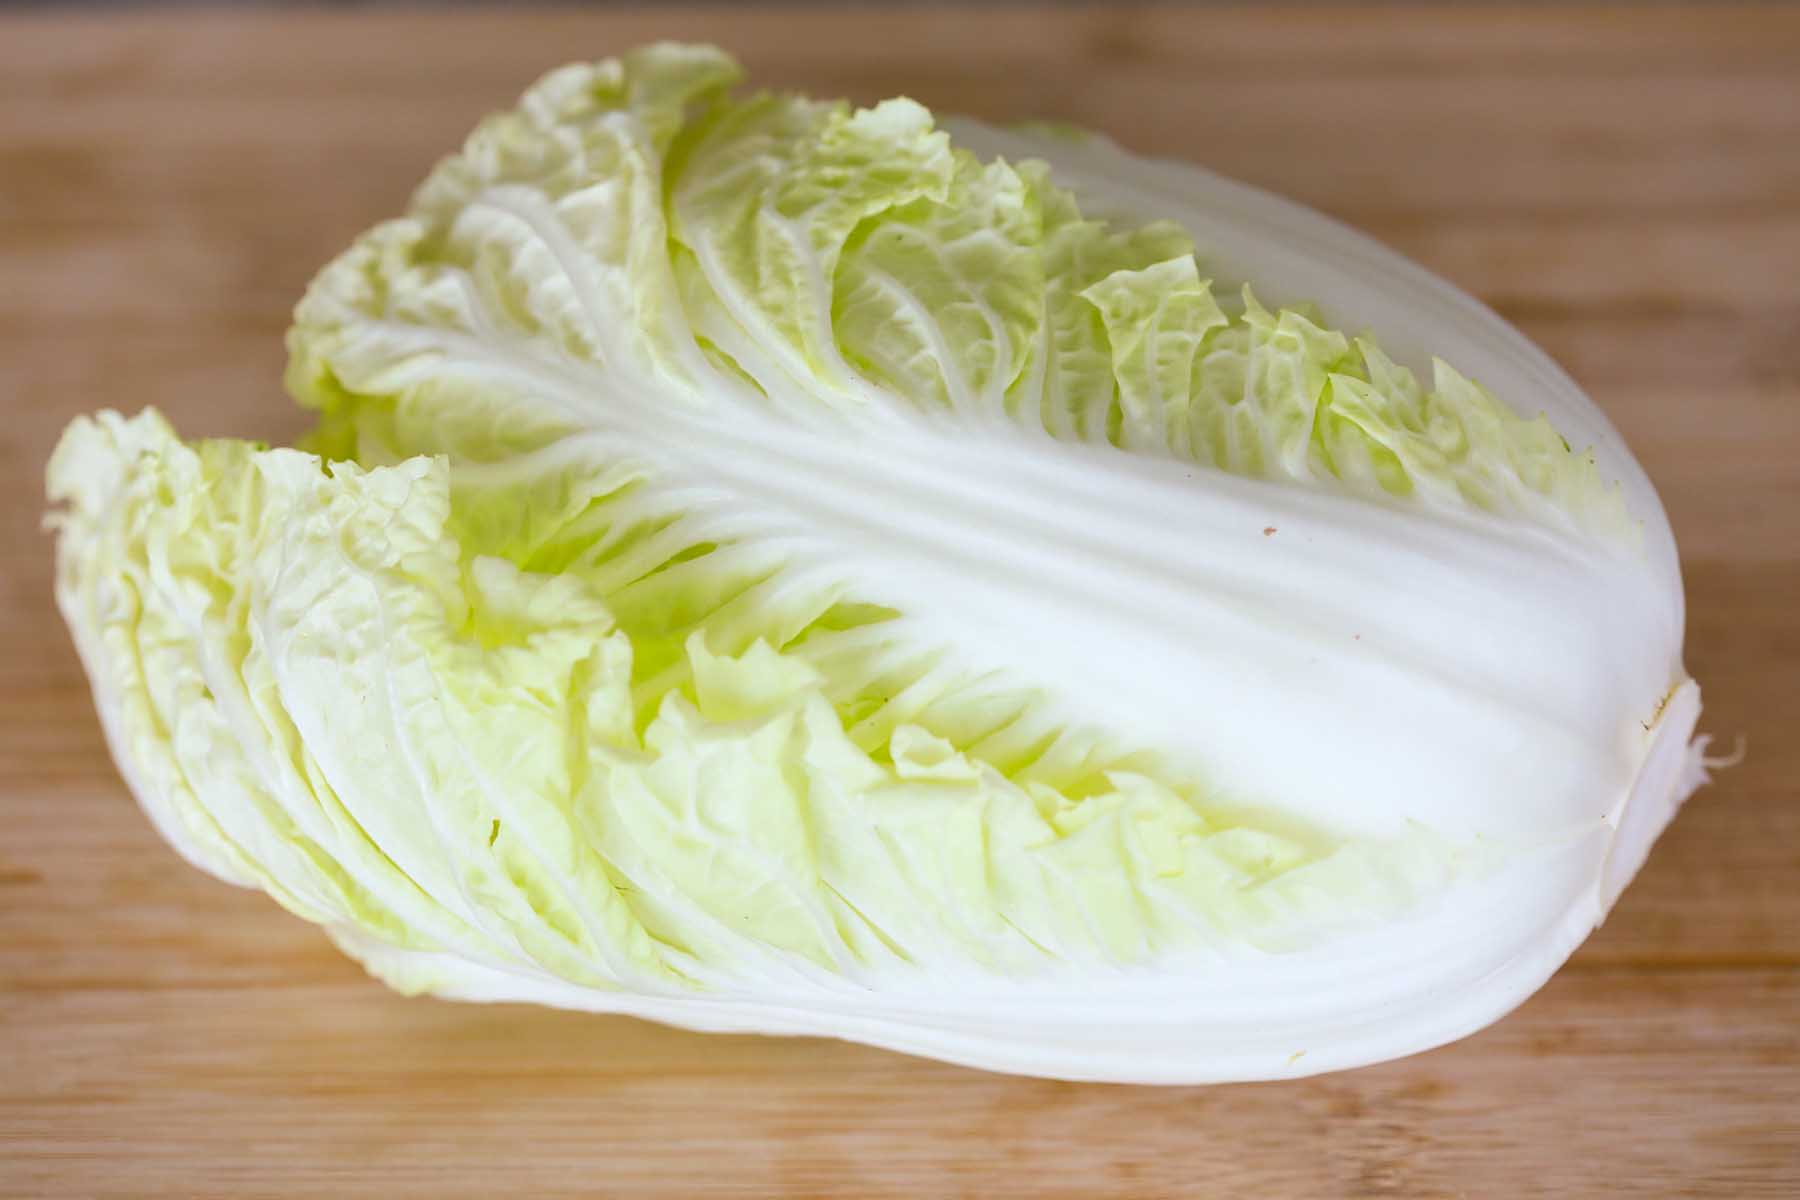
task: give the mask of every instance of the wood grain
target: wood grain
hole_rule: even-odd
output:
[[[1800,1177],[1800,396],[1800,11],[1792,8],[1330,7],[1318,9],[701,9],[0,16],[0,893],[0,1196],[342,1195],[1369,1196],[1797,1195]],[[547,66],[659,36],[702,37],[732,46],[762,81],[870,99],[902,90],[940,109],[1074,120],[1284,192],[1358,224],[1490,301],[1565,363],[1620,426],[1661,489],[1683,549],[1689,590],[1689,667],[1707,690],[1704,726],[1750,754],[1689,805],[1606,926],[1545,991],[1487,1033],[1402,1063],[1297,1083],[1162,1091],[997,1078],[831,1042],[699,1037],[620,1019],[403,1000],[385,992],[266,900],[201,878],[155,840],[108,764],[77,665],[48,602],[49,548],[38,528],[42,465],[58,429],[77,411],[159,405],[186,431],[285,438],[303,425],[278,388],[286,314],[311,272],[362,227],[396,210],[435,156]]]

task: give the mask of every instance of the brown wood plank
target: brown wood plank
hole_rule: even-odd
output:
[[[1200,1089],[1148,1089],[1007,1079],[827,1041],[699,1037],[627,1020],[401,999],[350,977],[356,969],[320,950],[314,980],[288,982],[277,1004],[257,981],[110,985],[13,996],[10,1022],[59,1035],[23,1041],[0,1112],[11,1192],[112,1197],[295,1194],[721,1195],[903,1197],[1173,1196],[1556,1197],[1632,1194],[1772,1197],[1793,1195],[1795,1114],[1800,1111],[1800,982],[1792,972],[1626,970],[1561,977],[1506,1022],[1462,1043],[1399,1063],[1306,1081]]]

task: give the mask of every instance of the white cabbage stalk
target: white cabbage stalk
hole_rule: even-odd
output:
[[[1564,374],[1488,310],[1373,243],[1304,209],[1191,168],[1134,159],[1097,137],[934,121],[906,99],[862,110],[790,96],[733,97],[736,67],[716,50],[666,45],[551,74],[431,173],[405,217],[376,227],[321,273],[295,314],[288,386],[321,417],[310,451],[179,440],[156,413],[76,420],[49,466],[60,552],[57,589],[121,771],[165,838],[207,872],[269,893],[401,991],[626,1013],[699,1029],[830,1035],[995,1069],[1068,1078],[1187,1082],[1295,1076],[1404,1055],[1475,1031],[1529,996],[1600,921],[1682,799],[1703,779],[1675,546],[1655,492],[1610,425]]]

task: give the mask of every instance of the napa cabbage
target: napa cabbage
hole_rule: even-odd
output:
[[[56,589],[119,766],[160,833],[198,867],[273,896],[401,991],[626,1012],[694,1027],[834,1035],[999,1069],[1077,1078],[1194,1081],[1300,1074],[1407,1053],[1476,1029],[1531,993],[1601,918],[1681,799],[1702,779],[1675,549],[1653,489],[1600,413],[1537,351],[1475,303],[1322,217],[1196,170],[1135,159],[1096,136],[940,122],[907,98],[866,107],[737,89],[737,65],[708,47],[662,45],[551,73],[434,169],[403,216],[374,227],[318,275],[294,314],[286,385],[318,422],[302,449],[181,438],[156,412],[76,419],[48,466],[59,552]]]

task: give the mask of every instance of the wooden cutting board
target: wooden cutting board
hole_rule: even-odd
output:
[[[407,11],[0,14],[0,596],[0,1195],[1215,1196],[1800,1196],[1800,229],[1800,9],[1660,6],[1629,13],[1544,6],[1305,10],[821,7],[795,10]],[[159,405],[185,431],[287,439],[304,424],[279,390],[285,316],[312,271],[365,226],[396,211],[434,158],[551,64],[610,53],[659,35],[718,40],[739,52],[759,81],[869,99],[904,91],[941,110],[1080,121],[1150,153],[1185,156],[1316,205],[1386,240],[1492,303],[1563,362],[1612,416],[1661,488],[1685,556],[1690,606],[1688,665],[1706,688],[1705,728],[1750,750],[1681,816],[1608,924],[1544,991],[1499,1025],[1460,1044],[1392,1065],[1292,1083],[1167,1091],[1015,1080],[828,1042],[694,1036],[624,1019],[398,999],[265,899],[203,879],[157,841],[109,766],[75,659],[49,603],[49,545],[39,530],[42,464],[60,426],[84,409]]]

